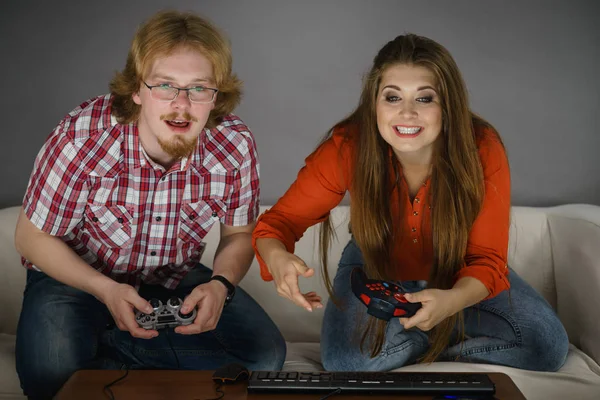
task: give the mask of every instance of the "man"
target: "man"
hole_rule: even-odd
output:
[[[254,137],[241,120],[231,113],[240,99],[240,83],[231,71],[231,51],[228,43],[215,27],[192,13],[160,12],[140,27],[134,38],[125,67],[110,83],[111,94],[88,100],[67,115],[49,137],[37,156],[15,233],[15,241],[27,270],[27,283],[17,335],[17,369],[25,394],[32,398],[51,398],[77,369],[104,368],[211,369],[236,361],[252,369],[281,369],[285,356],[285,342],[275,325],[259,305],[240,289],[235,289],[252,262],[251,235],[259,209],[259,168]],[[185,315],[196,309],[197,315],[190,325],[157,330],[140,328],[135,318],[135,310],[148,314],[154,310],[148,299],[157,298],[164,303],[174,296],[184,300],[181,311]],[[220,241],[211,270],[199,263],[205,245],[201,241],[215,222],[220,221]]]

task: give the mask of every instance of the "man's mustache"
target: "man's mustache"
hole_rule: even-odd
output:
[[[167,115],[163,115],[159,118],[162,120],[176,120],[181,115],[178,113],[174,112]],[[180,119],[182,119],[189,122],[198,122],[198,119],[193,116],[189,113],[188,112],[184,112]]]

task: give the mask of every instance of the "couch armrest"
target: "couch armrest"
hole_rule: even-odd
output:
[[[26,276],[26,270],[21,264],[20,256],[14,247],[14,233],[19,212],[21,207],[11,207],[0,209],[0,280],[1,284],[0,291],[0,302],[2,309],[0,312],[0,333],[15,334],[17,323],[21,309]]]
[[[547,208],[551,240],[557,296],[557,312],[567,331],[571,342],[600,364],[600,324],[598,310],[600,303],[600,207],[594,205],[572,204]]]

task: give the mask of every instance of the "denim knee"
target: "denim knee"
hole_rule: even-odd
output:
[[[523,345],[529,347],[527,354],[529,354],[529,358],[525,363],[524,369],[546,372],[554,372],[560,369],[564,364],[568,355],[569,345],[568,335],[557,317],[556,319],[551,319],[545,324],[543,324],[538,332],[528,335],[528,338],[524,340]],[[543,331],[543,335],[538,333]]]
[[[76,370],[86,367],[87,363],[94,357],[98,345],[95,339],[100,329],[105,324],[101,309],[103,305],[91,295],[65,285],[56,281],[40,272],[29,271],[27,284],[17,330],[16,351],[16,366],[22,389],[26,395],[38,398],[51,398]]]

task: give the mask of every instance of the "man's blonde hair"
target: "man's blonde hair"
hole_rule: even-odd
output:
[[[232,112],[239,103],[241,96],[241,82],[232,72],[232,60],[230,44],[223,34],[207,20],[189,12],[163,11],[156,14],[139,27],[132,42],[125,67],[122,71],[116,73],[109,86],[113,99],[113,113],[120,123],[130,123],[135,121],[139,118],[141,106],[134,103],[132,96],[140,90],[142,82],[147,76],[154,62],[157,58],[169,55],[174,51],[181,48],[188,48],[200,52],[212,62],[215,85],[219,92],[215,101],[215,107],[212,111],[206,124],[206,128],[212,128],[219,124],[222,117]]]

